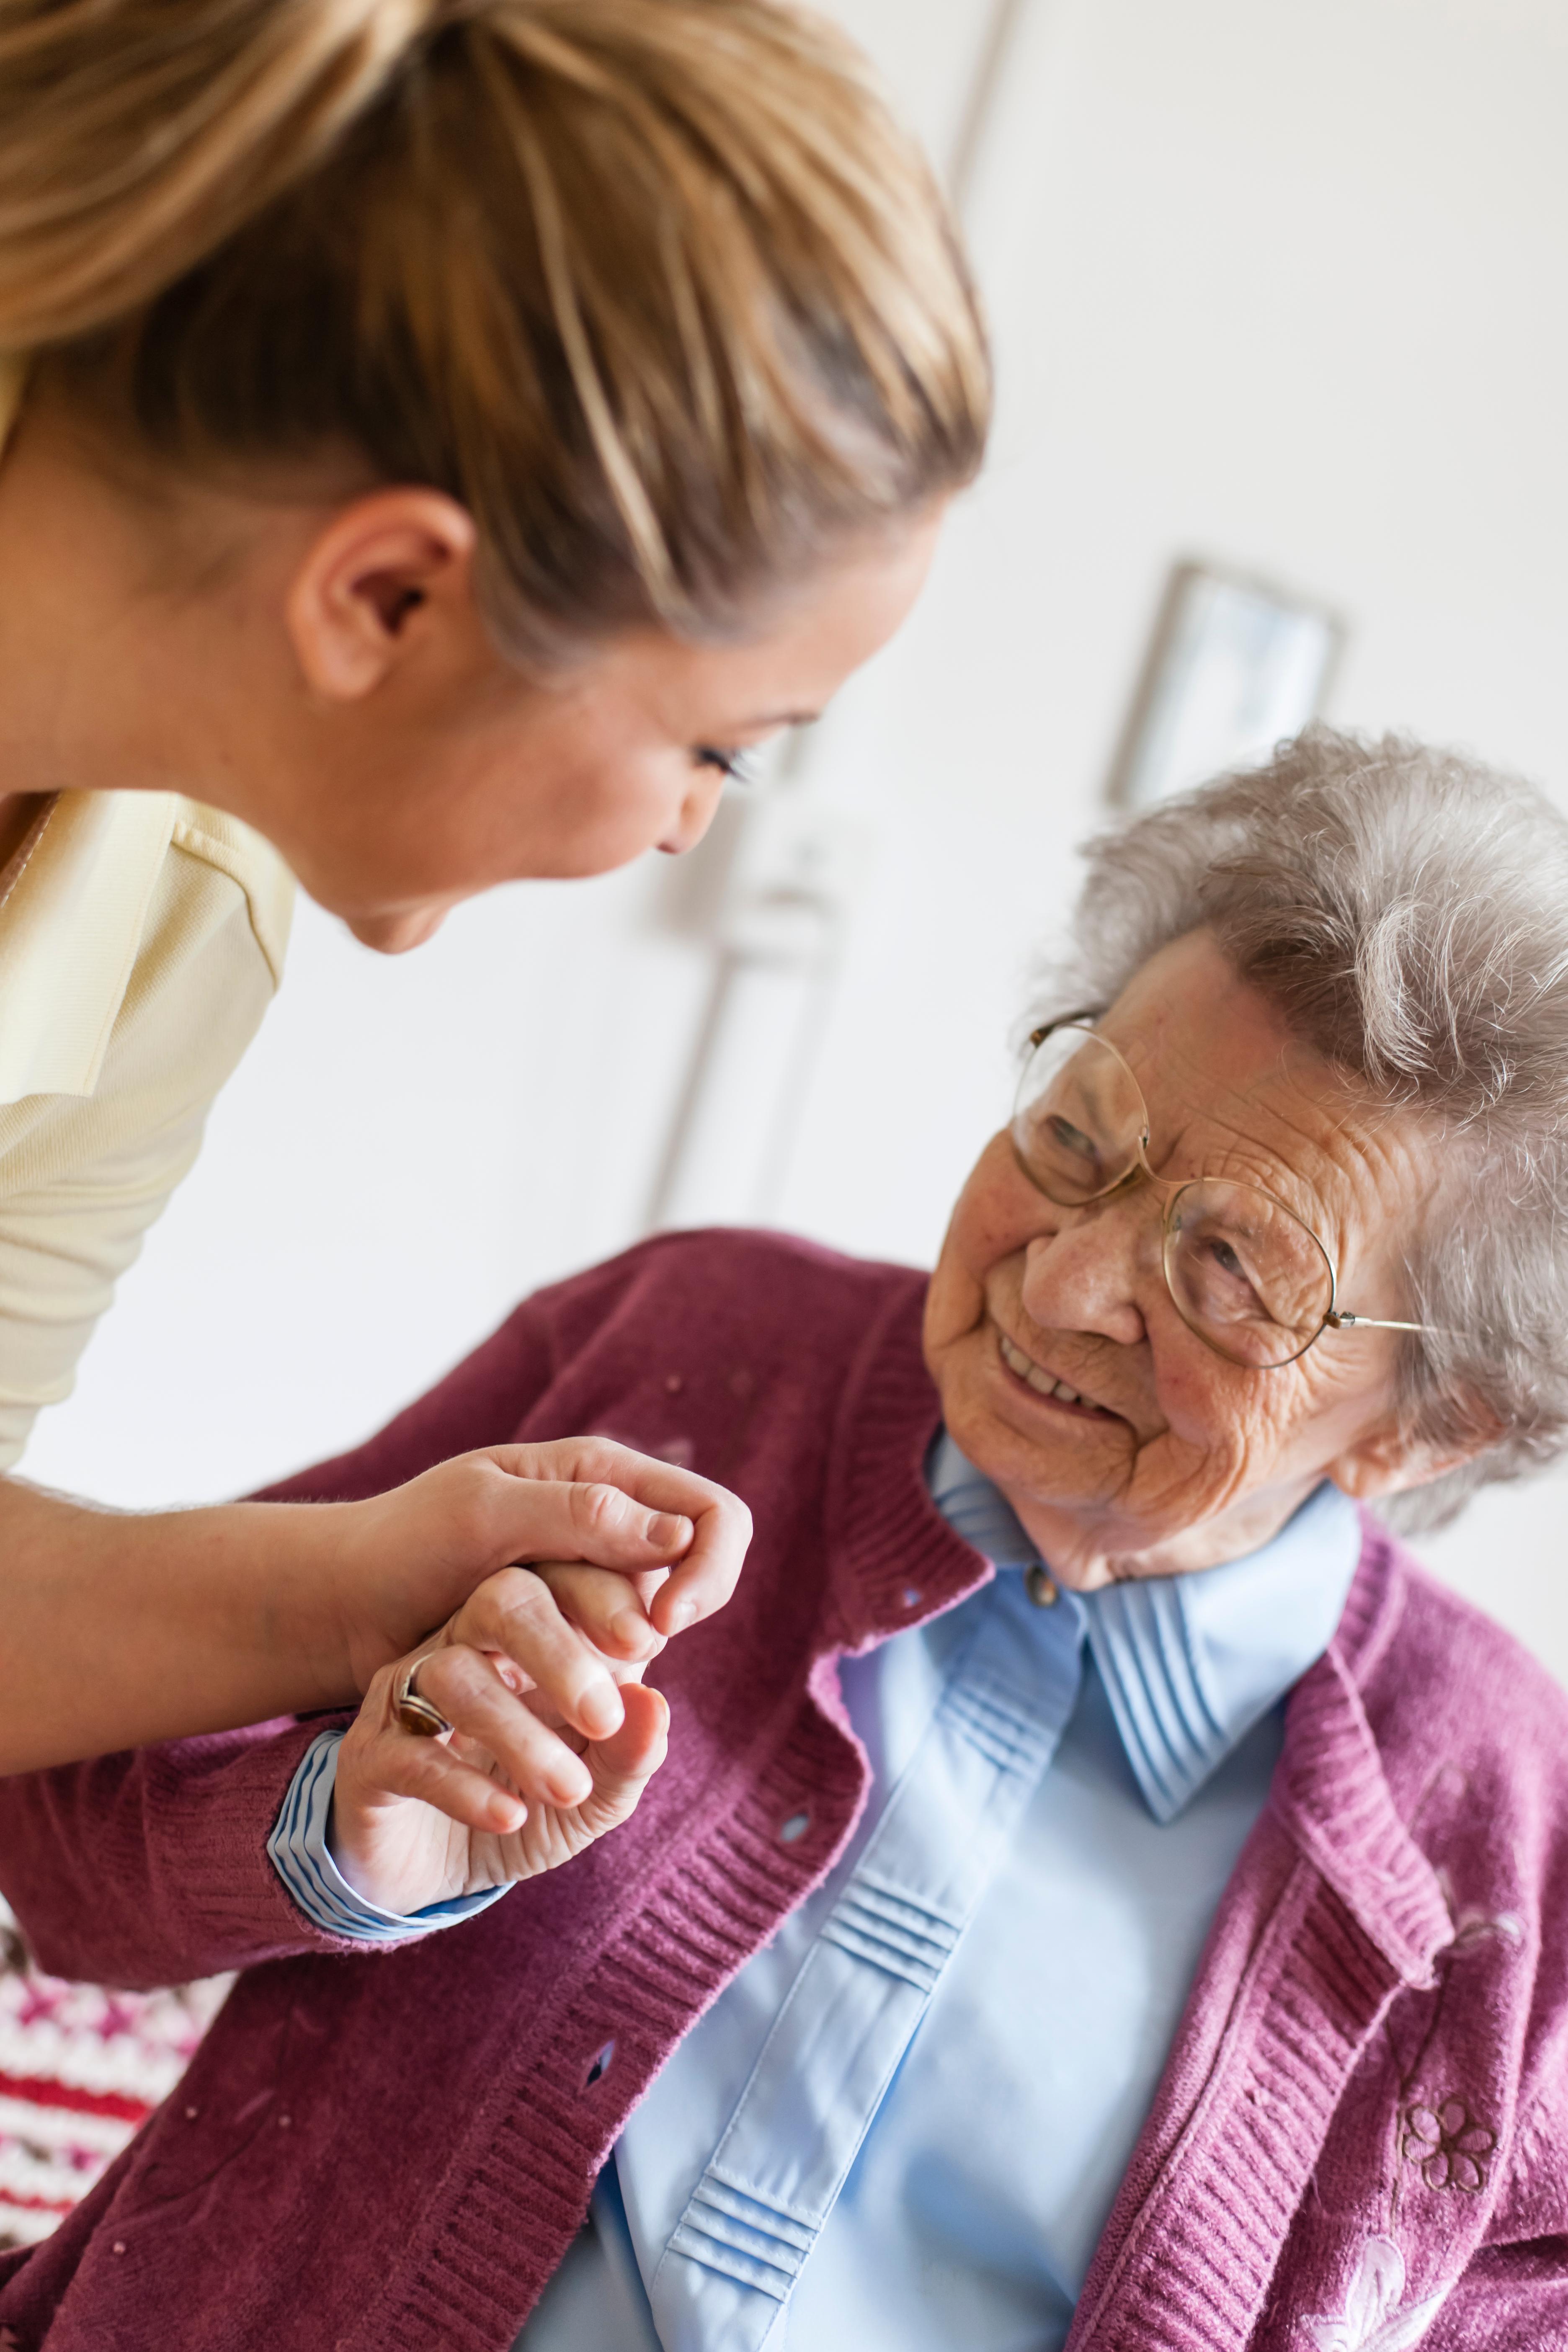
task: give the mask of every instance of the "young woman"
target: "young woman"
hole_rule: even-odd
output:
[[[518,877],[587,875],[698,840],[742,750],[820,706],[900,623],[922,579],[944,502],[979,464],[988,408],[987,361],[967,280],[931,176],[840,36],[759,0],[0,0],[0,1471],[16,1465],[36,1412],[65,1393],[92,1324],[197,1148],[206,1109],[253,1034],[281,971],[293,877],[376,949],[417,945],[462,898]],[[348,1696],[507,1562],[567,1559],[670,1574],[650,1608],[659,1635],[717,1604],[739,1569],[745,1515],[704,1483],[605,1449],[535,1462],[509,1448],[448,1465],[358,1517],[237,1507],[126,1520],[0,1478],[8,1635],[0,1669],[0,1770]],[[585,1686],[592,1664],[533,1600],[518,1664]],[[605,1618],[608,1588],[577,1579],[572,1608]]]

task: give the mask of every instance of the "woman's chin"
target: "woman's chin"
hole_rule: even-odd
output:
[[[1077,1507],[1094,1508],[1119,1491],[1125,1478],[1131,1432],[1118,1415],[1088,1413],[1036,1394],[1002,1366],[994,1348],[966,1352],[967,1362],[947,1358],[938,1378],[945,1427],[969,1462],[1016,1498],[1023,1494],[1047,1509],[1070,1512]]]

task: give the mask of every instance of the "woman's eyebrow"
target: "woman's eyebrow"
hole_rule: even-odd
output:
[[[788,711],[761,715],[735,722],[729,730],[732,735],[794,727],[803,727],[816,723],[821,715],[820,711]]]

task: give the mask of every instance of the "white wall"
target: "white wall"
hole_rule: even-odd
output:
[[[970,205],[974,246],[996,326],[1004,395],[994,462],[953,525],[929,596],[900,644],[847,695],[822,734],[815,781],[867,825],[872,845],[829,1030],[780,1188],[780,1221],[855,1250],[929,1258],[956,1181],[1006,1097],[1005,1035],[1035,954],[1072,890],[1071,845],[1102,817],[1099,791],[1168,562],[1208,551],[1316,592],[1348,613],[1353,634],[1331,715],[1469,743],[1568,793],[1568,713],[1560,686],[1568,619],[1568,327],[1557,293],[1568,214],[1568,51],[1559,11],[1509,0],[1025,0]],[[303,909],[288,989],[213,1124],[206,1157],[132,1272],[68,1403],[38,1433],[30,1472],[126,1503],[221,1494],[353,1439],[450,1360],[528,1286],[635,1234],[707,983],[702,946],[661,926],[668,877],[648,869],[589,886],[512,890],[457,917],[444,939],[404,965],[379,965]],[[1568,1675],[1568,1626],[1550,1486],[1484,1500],[1432,1555]],[[968,0],[846,0],[845,16],[880,49],[938,152],[950,151],[986,19]]]

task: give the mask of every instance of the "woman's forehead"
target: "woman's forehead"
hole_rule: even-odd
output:
[[[1150,1114],[1150,1153],[1157,1169],[1168,1154],[1201,1161],[1205,1172],[1244,1174],[1272,1186],[1305,1214],[1301,1193],[1337,1220],[1348,1213],[1386,1157],[1390,1113],[1291,1031],[1262,992],[1237,973],[1207,934],[1193,934],[1149,960],[1099,1024],[1133,1070]]]

